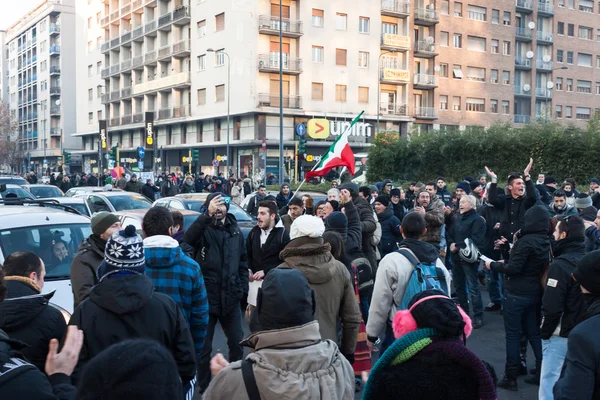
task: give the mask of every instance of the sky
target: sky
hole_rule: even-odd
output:
[[[15,1],[10,1],[10,6],[4,8],[0,14],[0,29],[5,30],[30,10],[43,1],[41,0],[19,0]]]

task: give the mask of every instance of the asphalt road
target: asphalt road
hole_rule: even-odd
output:
[[[486,313],[484,321],[485,325],[480,330],[474,330],[471,336],[467,341],[467,346],[472,350],[483,360],[489,363],[495,368],[498,379],[501,379],[504,370],[505,358],[505,340],[503,320],[502,315],[498,312]],[[506,391],[502,389],[498,389],[498,398],[501,400],[532,400],[538,398],[537,391],[539,387],[526,384],[523,377],[519,377],[519,392]],[[228,352],[226,339],[219,325],[215,333],[215,338],[213,342],[213,354],[220,353],[224,354],[227,359]],[[528,358],[529,368],[535,367],[535,360],[529,348]],[[482,291],[484,298],[484,305],[489,303],[489,298],[485,287]],[[361,393],[357,393],[354,399],[360,399]],[[244,326],[245,333],[249,333],[247,326]]]

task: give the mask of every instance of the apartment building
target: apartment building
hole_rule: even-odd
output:
[[[41,171],[45,164],[51,168],[59,166],[62,150],[80,149],[81,145],[78,138],[71,136],[75,131],[75,116],[76,112],[75,89],[72,78],[75,74],[75,0],[48,0],[41,3],[6,30],[5,44],[9,52],[5,55],[8,66],[8,100],[11,110],[18,121],[18,136],[21,147],[31,164],[26,167]]]

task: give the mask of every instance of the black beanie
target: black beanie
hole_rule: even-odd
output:
[[[594,206],[590,206],[585,208],[579,212],[579,216],[584,220],[590,222],[594,222],[597,216],[598,211]]]
[[[471,182],[470,183],[470,189],[473,190],[474,190],[480,186],[481,186],[479,182],[477,181],[473,181]]]
[[[325,220],[325,225],[328,230],[334,230],[339,232],[343,230],[346,231],[348,227],[348,220],[345,214],[341,212],[337,211],[327,216]]]
[[[383,206],[388,207],[390,202],[390,198],[386,195],[379,195],[375,200],[375,202],[378,202],[382,204]]]
[[[78,385],[77,400],[102,400],[106,399],[117,400],[141,399],[150,400],[161,400],[165,399],[184,400],[182,383],[178,371],[178,367],[170,351],[156,341],[144,339],[135,339],[125,341],[112,345],[90,360],[83,371],[81,379]]]
[[[390,191],[390,196],[398,196],[398,198],[401,194],[400,190],[399,188],[395,188]]]
[[[433,328],[442,336],[452,338],[462,337],[465,325],[465,323],[457,305],[449,298],[437,298],[425,301],[413,309],[411,313],[415,320],[419,328]],[[409,308],[420,299],[431,296],[438,295],[446,295],[438,289],[429,289],[415,295],[409,303]]]
[[[207,198],[202,208],[206,211],[207,211],[211,200],[220,195],[221,196],[227,196],[222,193],[218,192],[214,192],[216,193],[211,193]],[[224,203],[226,207],[227,211],[229,211],[230,204],[226,203]]]
[[[577,268],[573,271],[572,276],[579,284],[593,295],[600,296],[600,250],[598,250],[587,253],[584,257],[579,260]]]

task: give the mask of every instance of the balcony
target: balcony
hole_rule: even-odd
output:
[[[166,45],[159,48],[158,53],[158,60],[161,60],[165,58],[170,58],[171,56],[171,47],[170,45]]]
[[[185,105],[181,105],[173,107],[172,112],[172,117],[175,118],[182,118],[187,117],[191,115],[191,108],[189,104]]]
[[[115,75],[119,73],[120,65],[121,64],[115,64],[110,67],[110,75]]]
[[[438,77],[434,75],[424,74],[414,74],[413,84],[415,89],[432,89],[438,87]]]
[[[516,11],[529,14],[527,13],[532,13],[533,11],[533,1],[531,0],[516,0]]]
[[[407,117],[409,116],[408,105],[404,104],[400,104],[385,102],[380,102],[379,114],[388,116]]]
[[[405,36],[393,34],[385,33],[381,35],[381,49],[393,51],[408,51],[411,47],[411,40],[410,36]]]
[[[537,98],[543,99],[547,100],[552,99],[552,90],[546,88],[540,87],[536,87],[536,92],[535,94]]]
[[[53,137],[58,137],[62,136],[62,130],[61,128],[53,127],[54,128],[50,128],[50,136]]]
[[[539,31],[535,33],[537,38],[538,43],[545,44],[552,44],[554,40],[553,39],[553,34],[551,33]]]
[[[420,119],[437,119],[436,109],[432,107],[415,107],[414,112],[413,114],[415,118]]]
[[[131,12],[131,3],[130,3],[123,6],[122,5],[121,11],[121,15],[125,15]]]
[[[119,12],[118,10],[113,12],[110,15],[110,20],[112,21],[116,21],[119,17]]]
[[[158,110],[157,118],[158,120],[171,119],[172,117],[172,109],[170,108],[162,108]]]
[[[110,43],[110,48],[114,48],[118,46],[120,43],[120,38],[118,37],[116,38],[111,40]]]
[[[132,123],[143,123],[145,118],[144,118],[145,116],[143,112],[141,113],[136,113],[132,115]]]
[[[176,42],[173,46],[172,51],[172,55],[175,57],[182,57],[189,56],[190,54],[191,49],[190,44],[190,40],[181,40],[183,41]]]
[[[155,20],[153,20],[145,24],[144,29],[144,33],[147,35],[151,36],[155,36],[157,35],[156,31],[157,27],[157,21]]]
[[[139,95],[148,92],[157,91],[163,89],[174,88],[178,88],[189,87],[191,84],[191,79],[190,72],[182,72],[157,78],[143,83],[137,84],[133,86],[133,96]]]
[[[294,38],[298,38],[303,35],[302,26],[302,22],[288,19],[282,19],[281,22],[277,16],[263,15],[259,17],[259,33],[269,35],[278,36],[280,27],[281,25],[282,35],[283,37]]]
[[[394,17],[399,17],[404,18],[410,16],[410,4],[408,1],[400,0],[381,0],[381,14],[384,15]]]
[[[513,91],[515,96],[520,97],[531,97],[531,89],[530,85],[526,84],[519,86],[515,85]]]
[[[415,11],[414,21],[415,25],[431,26],[439,23],[439,16],[438,12],[434,9],[422,8],[416,8]]]
[[[135,28],[132,33],[132,40],[136,41],[138,39],[142,39],[143,41],[144,27],[142,26]]]
[[[263,54],[259,55],[259,59],[258,66],[260,72],[275,73],[279,71],[280,64],[279,63],[279,53],[271,53],[269,54]],[[302,71],[302,64],[301,59],[297,58],[292,58],[287,54],[283,54],[282,61],[282,70],[284,74],[293,75],[299,75]]]
[[[415,41],[414,54],[415,57],[424,58],[430,58],[438,55],[437,48],[437,44],[431,42],[431,43],[426,40],[420,40],[416,42]]]
[[[131,69],[132,63],[132,59],[127,59],[129,60],[122,61],[120,65],[120,71],[123,72]]]
[[[49,32],[50,36],[56,35],[60,34],[60,26],[55,24],[51,24],[49,28]]]
[[[101,78],[108,78],[106,77],[110,76],[110,67],[109,69],[108,67],[101,70]]]
[[[173,15],[172,20],[174,25],[186,25],[190,23],[190,12],[188,7],[182,5],[173,11]]]
[[[169,30],[170,28],[169,24],[171,24],[172,20],[172,14],[173,13],[169,12],[159,17],[158,22],[158,29],[165,28],[165,30]]]
[[[380,83],[399,84],[406,84],[410,82],[410,72],[406,69],[382,68],[380,72]]]
[[[110,22],[110,17],[108,16],[106,16],[101,19],[101,26],[103,26],[104,28],[104,26],[109,24]]]
[[[128,125],[132,123],[132,115],[130,114],[125,114],[127,115],[123,115],[121,119],[121,124],[124,125]]]
[[[145,64],[148,64],[153,65],[151,64],[156,64],[157,56],[157,52],[155,51],[150,51],[146,53],[144,60]]]
[[[532,39],[532,32],[530,29],[523,27],[517,27],[515,32],[516,36],[516,40],[526,42],[530,42]]]
[[[141,7],[143,5],[144,1],[142,0],[134,0],[132,3],[132,10],[134,11]]]
[[[106,93],[101,95],[101,101],[102,103],[106,103],[110,102],[110,94]]]
[[[131,41],[132,34],[131,30],[130,32],[123,33],[120,38],[120,41],[122,45],[124,45]]]
[[[61,93],[61,88],[58,86],[53,86],[51,87],[50,88],[50,95],[60,95]]]
[[[551,61],[547,61],[539,60],[540,59],[536,60],[536,68],[541,71],[546,71],[551,72],[553,69],[553,62]]]
[[[515,69],[526,70],[531,70],[532,66],[532,60],[524,57],[517,56],[516,58],[515,56]]]
[[[143,69],[144,61],[144,57],[145,56],[141,55],[133,58],[132,63],[132,68],[135,69],[142,67]]]
[[[120,124],[120,117],[116,116],[118,117],[114,117],[109,120],[109,124],[112,128],[114,126],[119,126]]]
[[[526,124],[530,123],[531,117],[530,115],[516,115],[515,113],[514,118],[514,123],[517,124]]]
[[[278,95],[274,95],[267,93],[259,93],[259,107],[280,107],[280,98]],[[302,101],[301,96],[284,95],[282,99],[282,104],[284,108],[297,109],[302,109]]]
[[[107,52],[110,48],[110,42],[105,42],[101,44],[101,52],[103,53]]]
[[[58,45],[54,45],[50,46],[49,52],[51,56],[56,55],[60,55],[60,46]]]
[[[61,114],[61,110],[60,106],[54,106],[50,108],[50,115],[53,116],[59,116]]]
[[[110,94],[110,100],[113,101],[118,101],[120,98],[120,90],[115,90],[117,91],[111,91]]]
[[[121,89],[120,96],[123,100],[123,98],[128,98],[132,96],[132,92],[133,92],[132,86],[128,86]]]
[[[546,2],[538,1],[538,15],[554,16],[554,5],[550,2]]]

